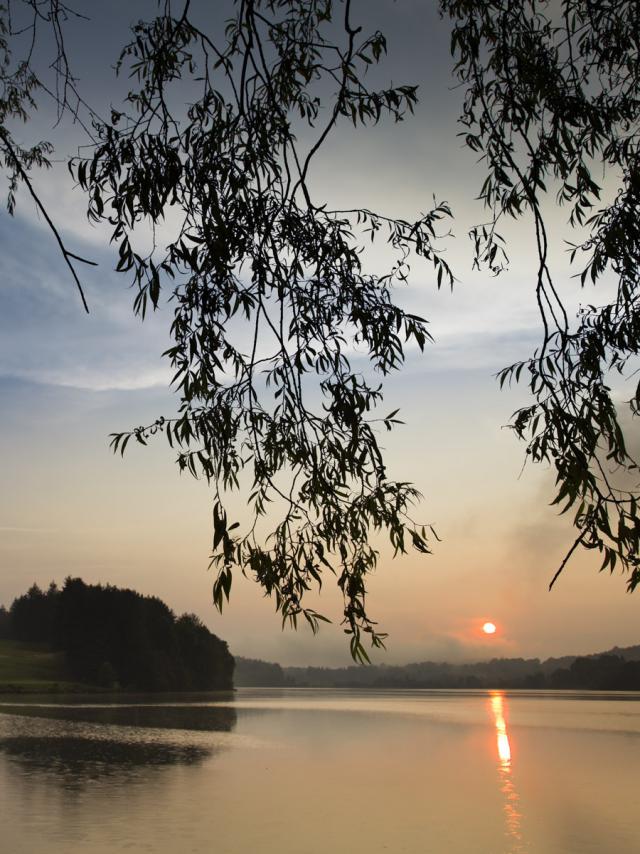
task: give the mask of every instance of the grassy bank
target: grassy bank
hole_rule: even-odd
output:
[[[10,640],[0,640],[0,693],[48,693],[92,690],[89,686],[79,685],[71,680],[65,665],[64,653],[54,652],[45,644],[29,643]]]

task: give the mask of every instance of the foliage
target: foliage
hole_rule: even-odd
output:
[[[637,691],[640,687],[640,661],[626,661],[618,655],[605,654],[598,656],[576,658],[568,669],[559,668],[548,676],[546,682],[535,687],[547,687],[555,689],[614,691],[629,690]]]
[[[8,612],[5,607],[0,605],[0,640],[5,639],[9,637],[10,629],[10,617]]]
[[[441,8],[453,21],[451,44],[459,80],[467,91],[462,118],[466,146],[480,154],[488,172],[480,196],[492,215],[489,223],[473,230],[477,261],[498,274],[507,262],[497,229],[502,218],[532,214],[538,258],[535,286],[543,333],[541,344],[531,358],[502,370],[500,384],[526,376],[534,402],[514,413],[512,427],[527,442],[529,459],[554,466],[558,490],[553,503],[573,512],[578,535],[555,576],[552,585],[579,544],[602,553],[602,569],[614,569],[618,561],[627,572],[630,591],[640,582],[640,516],[638,510],[638,467],[626,442],[623,416],[611,390],[611,372],[628,377],[635,371],[640,345],[639,283],[640,120],[640,7],[634,2],[603,0],[565,0],[560,4],[530,0],[442,0]],[[545,222],[544,197],[553,188],[557,203],[568,207],[569,223],[578,233],[577,244],[570,246],[572,259],[585,258],[578,275],[583,285],[609,276],[617,282],[615,299],[608,304],[583,306],[575,324],[569,318],[548,261],[551,237]],[[633,416],[640,408],[640,384],[628,405]],[[600,196],[609,194],[614,186],[613,201],[604,205]]]
[[[407,514],[418,493],[410,484],[388,479],[377,431],[397,424],[395,413],[375,419],[372,414],[382,398],[380,382],[358,363],[368,356],[373,372],[383,376],[402,365],[406,341],[423,348],[429,336],[423,319],[402,311],[392,300],[392,286],[406,280],[412,253],[434,264],[438,284],[453,277],[433,246],[438,221],[450,213],[442,203],[415,222],[389,219],[367,209],[331,210],[313,195],[310,180],[312,162],[324,140],[339,120],[372,125],[386,113],[398,122],[417,100],[414,86],[375,91],[365,87],[362,71],[385,54],[385,40],[379,32],[365,38],[350,21],[350,1],[343,4],[342,32],[336,35],[333,4],[324,0],[241,1],[220,47],[190,20],[188,2],[180,17],[172,17],[169,4],[158,18],[135,25],[133,41],[123,50],[119,65],[137,84],[110,123],[96,124],[100,141],[89,158],[74,161],[74,173],[90,197],[89,219],[109,221],[119,253],[118,270],[131,272],[136,289],[135,309],[141,316],[159,304],[162,287],[171,282],[175,310],[169,356],[180,401],[179,416],[113,436],[113,449],[123,451],[131,437],[142,443],[161,432],[179,452],[179,467],[214,484],[212,565],[218,570],[212,593],[218,609],[229,596],[234,568],[255,577],[291,625],[303,616],[315,631],[325,618],[304,604],[305,595],[327,569],[335,573],[344,598],[344,622],[354,658],[366,660],[360,632],[368,633],[375,647],[384,640],[365,610],[365,578],[377,565],[372,533],[385,529],[396,552],[410,545],[427,553],[426,530],[415,526]],[[364,231],[374,240],[384,232],[396,258],[383,276],[364,272],[357,236]],[[167,247],[141,256],[134,248],[135,230],[141,223],[160,224],[169,213],[180,223]],[[228,519],[224,491],[247,488],[250,521],[245,529]],[[179,93],[188,81],[194,101],[181,112]],[[354,342],[361,356],[348,353]]]
[[[53,583],[45,594],[35,585],[24,595],[15,599],[10,609],[10,636],[13,640],[44,642],[64,652],[70,674],[80,682],[99,684],[103,687],[120,687],[137,690],[206,690],[232,688],[233,659],[225,643],[209,632],[195,615],[184,615],[177,619],[162,601],[154,597],[144,597],[136,592],[111,586],[87,585],[80,579],[68,578],[60,591]]]
[[[17,141],[11,128],[16,122],[26,123],[37,106],[36,95],[45,91],[56,101],[59,121],[66,110],[71,110],[77,122],[80,102],[68,64],[64,36],[64,24],[69,17],[77,15],[59,0],[23,0],[8,7],[0,3],[0,164],[6,171],[8,182],[7,210],[11,215],[15,213],[17,188],[21,182],[25,185],[39,212],[45,220],[57,243],[61,254],[75,282],[85,310],[89,310],[81,283],[74,265],[74,261],[95,266],[93,262],[74,253],[69,250],[34,187],[29,173],[33,167],[50,168],[53,147],[49,141],[42,140],[26,148]],[[32,64],[37,38],[37,31],[43,24],[52,36],[55,50],[52,65],[54,91],[35,73]],[[25,48],[25,55],[16,60],[11,46],[21,38]],[[24,15],[16,15],[16,5]]]
[[[51,167],[49,156],[53,149],[50,143],[42,141],[28,148],[21,147],[10,132],[9,124],[16,121],[26,122],[35,108],[34,92],[39,86],[39,80],[26,59],[14,63],[9,41],[10,33],[8,12],[4,6],[0,6],[0,151],[3,165],[7,172],[8,182],[7,208],[10,214],[14,214],[16,202],[16,192],[22,171],[27,171],[34,166],[43,167]]]
[[[284,687],[286,683],[283,669],[279,664],[256,659],[245,658],[235,656],[234,684],[238,687]]]
[[[39,642],[50,641],[54,636],[59,590],[53,582],[46,593],[35,584],[22,596],[16,598],[13,602],[9,611],[9,623],[7,637],[17,640]]]
[[[640,686],[640,652],[638,646],[623,650],[614,650],[585,657],[569,657],[558,659],[495,658],[488,661],[460,664],[425,661],[403,665],[375,665],[365,668],[354,667],[338,668],[304,667],[286,667],[281,675],[289,687],[380,689],[519,689],[638,690]],[[262,681],[252,683],[264,686],[281,685],[265,667],[261,672]]]
[[[180,469],[205,478],[214,486],[212,566],[218,571],[212,594],[219,609],[229,597],[234,570],[249,574],[274,598],[285,623],[304,617],[315,631],[324,618],[306,605],[305,594],[331,570],[344,596],[344,623],[355,659],[366,660],[362,632],[377,646],[384,642],[365,606],[366,580],[378,557],[371,534],[386,530],[396,553],[409,545],[428,553],[427,531],[408,515],[418,492],[409,484],[388,479],[377,431],[397,424],[396,413],[374,418],[383,395],[378,378],[401,366],[407,341],[422,349],[429,338],[424,319],[403,312],[393,301],[393,286],[405,282],[416,255],[433,265],[438,286],[454,278],[437,250],[437,228],[451,211],[440,203],[414,223],[364,209],[330,210],[313,186],[313,166],[338,122],[369,126],[386,116],[398,122],[416,105],[416,87],[369,88],[366,74],[387,52],[383,34],[366,35],[351,21],[351,0],[240,0],[221,40],[197,26],[190,0],[174,13],[170,0],[160,0],[155,18],[137,23],[117,65],[133,82],[125,104],[112,110],[109,122],[88,111],[97,143],[87,156],[72,162],[72,172],[89,196],[89,219],[110,224],[120,270],[134,279],[136,313],[157,309],[168,286],[174,310],[169,351],[179,403],[178,416],[112,435],[115,452],[162,433],[177,451]],[[440,0],[441,13],[450,19],[457,77],[467,93],[462,116],[464,142],[480,155],[488,173],[480,194],[490,213],[489,222],[472,229],[477,264],[498,275],[509,263],[499,225],[504,218],[532,215],[538,259],[535,288],[542,324],[542,342],[532,357],[501,371],[500,384],[526,378],[534,401],[514,414],[512,428],[526,441],[529,460],[553,465],[557,479],[556,503],[573,512],[577,537],[551,584],[579,545],[602,552],[602,568],[626,568],[631,590],[640,582],[637,467],[625,440],[624,421],[611,389],[610,372],[631,373],[640,344],[637,283],[639,249],[638,60],[639,7],[636,3],[586,0]],[[553,187],[577,234],[571,258],[587,257],[578,274],[583,284],[611,276],[617,280],[616,298],[608,305],[582,308],[575,324],[569,319],[550,266],[543,197]],[[31,165],[46,164],[47,146],[17,150],[7,121],[29,117],[35,89],[47,89],[26,60],[12,67],[5,10],[0,51],[5,58],[0,105],[0,148],[12,190],[21,179],[39,204],[27,173]],[[35,23],[46,19],[56,38],[57,107],[78,117],[83,106],[67,64],[61,24],[70,11],[56,0],[22,0]],[[394,256],[387,271],[373,276],[364,267],[361,243],[386,237]],[[228,491],[246,489],[251,520],[243,529],[227,515]],[[154,238],[152,251],[141,250],[137,236],[150,227]],[[165,246],[156,245],[158,226],[174,231]],[[640,384],[629,406],[634,416],[640,406]],[[49,220],[69,266],[77,257],[67,251]],[[612,203],[598,200],[618,180]]]

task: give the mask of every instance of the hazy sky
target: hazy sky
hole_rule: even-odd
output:
[[[447,255],[459,280],[453,292],[437,292],[431,270],[417,268],[399,300],[429,319],[436,342],[421,358],[412,353],[403,372],[387,380],[384,411],[400,406],[406,425],[384,439],[391,477],[412,480],[425,496],[417,517],[434,525],[442,540],[429,558],[414,554],[392,560],[387,548],[369,587],[370,612],[390,634],[388,654],[376,658],[391,663],[431,658],[457,660],[496,655],[533,656],[586,652],[637,642],[638,596],[627,596],[623,577],[597,573],[598,556],[578,554],[550,594],[546,586],[574,537],[570,523],[547,506],[554,494],[551,472],[522,467],[524,449],[504,427],[512,411],[525,399],[525,389],[499,392],[494,375],[499,368],[531,353],[540,334],[535,311],[532,232],[526,223],[511,232],[512,270],[497,279],[472,272],[465,230],[484,216],[474,199],[482,180],[481,169],[455,136],[460,93],[452,89],[447,30],[428,3],[411,0],[354,2],[354,20],[389,35],[385,79],[420,84],[421,101],[415,116],[403,123],[356,131],[345,125],[328,142],[312,179],[331,205],[367,206],[409,218],[431,206],[433,196],[450,201],[457,216]],[[206,485],[179,474],[167,444],[133,448],[122,460],[108,451],[108,433],[142,424],[174,410],[167,363],[159,356],[167,345],[171,310],[161,311],[143,324],[133,317],[128,277],[113,272],[116,261],[102,231],[86,225],[83,196],[71,187],[65,167],[37,177],[40,190],[72,250],[98,261],[99,267],[81,271],[92,313],[84,315],[75,288],[49,234],[24,195],[15,218],[0,212],[1,309],[0,314],[0,381],[2,490],[0,494],[0,601],[7,605],[29,586],[80,574],[87,581],[127,586],[162,597],[177,612],[194,611],[239,654],[294,664],[348,664],[347,644],[339,626],[326,626],[315,640],[305,631],[283,633],[271,602],[252,584],[237,577],[228,610],[220,617],[211,604],[212,575],[206,571],[211,540],[211,497]],[[123,83],[114,84],[110,67],[133,19],[153,14],[156,2],[77,2],[94,20],[72,27],[70,44],[81,88],[94,104],[116,100]],[[81,140],[70,127],[51,129],[52,118],[45,109],[30,130],[56,139],[60,158]],[[571,303],[581,298],[570,281],[561,237],[565,211],[550,212],[559,239],[552,259]],[[318,610],[339,620],[340,598],[327,582]],[[489,618],[499,626],[494,638],[482,638],[479,626]],[[233,506],[240,511],[246,500],[240,495]]]

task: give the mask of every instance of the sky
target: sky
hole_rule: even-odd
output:
[[[387,35],[390,55],[377,73],[381,79],[420,84],[420,101],[414,118],[358,131],[344,124],[327,141],[311,182],[333,207],[360,205],[409,219],[432,205],[433,196],[451,203],[455,217],[446,255],[458,279],[452,291],[437,291],[431,269],[416,267],[398,300],[429,320],[434,340],[423,356],[410,351],[404,370],[386,380],[384,410],[398,408],[405,425],[383,438],[390,476],[412,481],[424,495],[417,518],[434,526],[441,540],[430,557],[414,553],[395,558],[382,543],[380,566],[368,584],[370,613],[389,634],[387,651],[373,658],[391,664],[430,659],[460,661],[500,656],[542,657],[585,653],[636,643],[639,597],[627,595],[624,576],[599,573],[598,555],[578,553],[550,593],[547,585],[574,537],[570,521],[552,509],[553,473],[542,468],[523,467],[524,449],[506,427],[511,413],[526,400],[526,388],[499,390],[495,375],[500,368],[530,354],[541,336],[534,298],[534,260],[531,224],[516,224],[508,233],[512,267],[498,279],[472,270],[466,230],[484,217],[476,198],[483,171],[456,136],[461,93],[453,87],[447,28],[428,4],[414,0],[354,2],[353,20]],[[51,235],[24,193],[14,219],[0,211],[0,459],[3,488],[0,492],[0,603],[7,605],[34,582],[44,586],[70,575],[131,588],[163,598],[176,613],[193,612],[229,644],[234,654],[292,664],[337,666],[351,663],[340,625],[341,599],[328,580],[315,607],[335,621],[314,638],[307,630],[284,631],[271,603],[252,582],[238,577],[223,615],[214,610],[211,595],[211,494],[206,484],[178,474],[173,452],[164,444],[134,447],[122,458],[109,452],[108,435],[175,412],[169,366],[160,356],[169,343],[170,306],[141,323],[132,313],[133,294],[102,229],[87,225],[83,195],[72,186],[62,160],[83,141],[68,123],[53,128],[55,116],[44,106],[24,132],[54,139],[59,165],[37,176],[37,188],[70,247],[99,266],[80,269],[90,309],[87,316]],[[80,88],[91,103],[117,103],[126,82],[114,80],[111,68],[131,22],[154,13],[155,1],[90,3],[92,20],[72,23],[69,44]],[[555,241],[551,260],[569,305],[604,299],[604,293],[580,294],[571,278],[564,245],[566,210],[548,209]],[[499,630],[488,638],[479,629],[489,619]],[[240,513],[247,496],[237,495],[231,505]],[[366,260],[374,269],[382,260],[374,253]]]

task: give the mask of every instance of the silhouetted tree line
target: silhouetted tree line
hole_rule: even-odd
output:
[[[640,661],[628,661],[617,655],[602,655],[597,657],[577,658],[569,668],[559,668],[550,675],[547,680],[549,688],[559,688],[597,690],[640,690]]]
[[[10,636],[10,616],[8,611],[4,606],[0,605],[0,639],[8,639]]]
[[[244,660],[236,672],[236,684],[240,686],[346,688],[395,689],[517,689],[640,690],[640,646],[635,646],[583,657],[570,656],[542,661],[536,658],[493,659],[489,661],[459,665],[427,661],[398,666],[380,666],[332,668],[314,667],[282,667],[267,662]]]
[[[15,640],[45,642],[54,649],[64,651],[71,676],[78,681],[97,684],[107,688],[118,687],[136,690],[215,690],[233,688],[234,661],[226,643],[211,633],[194,614],[186,614],[177,618],[165,603],[155,597],[143,596],[137,592],[108,585],[88,585],[78,578],[67,578],[61,590],[53,582],[45,593],[36,584],[25,594],[15,599],[8,612],[0,613],[0,633]]]
[[[283,687],[287,685],[283,669],[280,664],[268,662],[260,660],[240,657],[235,657],[235,685],[243,687]]]

